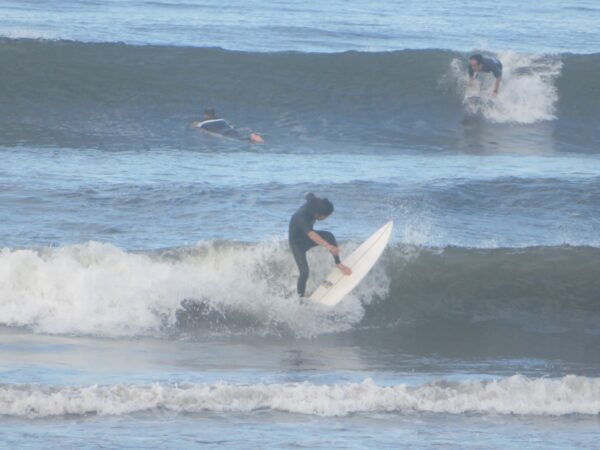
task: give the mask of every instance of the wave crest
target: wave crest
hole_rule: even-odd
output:
[[[306,382],[302,383],[239,385],[221,382],[214,384],[173,384],[125,385],[74,387],[50,387],[35,385],[0,385],[0,415],[34,418],[70,415],[120,415],[152,410],[164,410],[182,413],[223,412],[249,413],[266,410],[320,416],[345,416],[358,413],[438,413],[461,414],[465,413],[558,416],[575,414],[588,415],[600,415],[600,379],[569,375],[559,379],[532,378],[517,375],[492,381],[437,382],[414,387],[407,385],[381,386],[368,379],[360,383],[318,385]]]

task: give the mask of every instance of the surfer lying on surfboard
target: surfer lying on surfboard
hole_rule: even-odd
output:
[[[312,230],[316,220],[324,220],[333,212],[334,208],[333,204],[326,198],[321,199],[312,193],[307,193],[305,196],[306,202],[297,212],[292,215],[289,225],[289,243],[296,263],[299,269],[299,276],[297,286],[297,291],[300,297],[304,297],[307,282],[309,275],[309,269],[306,254],[308,250],[319,245],[325,247],[333,256],[337,267],[346,275],[352,275],[351,269],[342,264],[340,260],[340,252],[335,237],[331,232],[325,231],[318,231]]]
[[[218,117],[215,110],[212,108],[207,108],[204,112],[202,121],[198,121],[192,122],[191,127],[208,133],[214,135],[237,140],[248,140],[254,143],[263,143],[264,139],[259,134],[252,132],[246,137],[242,135],[239,131],[234,128],[226,121],[222,118]]]

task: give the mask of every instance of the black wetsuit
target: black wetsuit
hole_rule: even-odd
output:
[[[495,58],[491,58],[483,57],[481,72],[488,73],[492,73],[495,78],[502,78],[502,71],[503,67],[501,62]],[[474,74],[473,68],[469,66],[468,71],[470,77],[473,78]]]
[[[298,293],[302,298],[305,293],[306,283],[309,276],[309,270],[306,253],[310,249],[318,245],[308,237],[308,232],[313,231],[313,227],[316,220],[313,214],[309,212],[307,204],[304,204],[297,212],[293,214],[289,224],[289,243],[296,263],[299,269],[299,276],[297,286]],[[323,239],[330,244],[337,247],[337,243],[333,233],[326,231],[314,231]],[[340,264],[340,258],[334,255],[335,264]]]
[[[198,128],[211,133],[234,139],[244,139],[237,130],[235,130],[226,120],[219,118],[217,119],[208,119],[196,124],[196,128]]]

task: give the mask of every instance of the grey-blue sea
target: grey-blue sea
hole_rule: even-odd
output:
[[[596,448],[600,439],[600,87],[600,7],[592,0],[524,2],[506,1],[375,2],[249,1],[5,1],[0,2],[0,425],[0,448]],[[335,213],[317,226],[335,232],[346,254],[388,219],[396,221],[393,241],[369,277],[332,312],[295,299],[296,268],[286,243],[288,221],[308,190],[331,199]],[[478,104],[465,98],[467,57],[475,51],[503,60],[504,72],[499,96]],[[266,138],[263,146],[206,136],[188,126],[211,106],[244,135],[256,130]],[[331,258],[322,248],[309,252],[312,290],[331,268]],[[481,96],[489,96],[493,79],[479,76]]]

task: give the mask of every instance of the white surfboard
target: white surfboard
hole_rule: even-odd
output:
[[[327,278],[314,292],[309,298],[314,301],[330,307],[334,306],[338,303],[349,293],[354,289],[373,267],[383,252],[389,241],[393,230],[393,221],[389,221],[372,235],[351,254],[341,262],[353,270],[350,276],[345,275],[336,267]]]
[[[479,85],[473,85],[475,86],[470,86],[466,89],[463,101],[463,104],[470,106],[476,106],[478,107],[487,105],[493,103],[494,99],[491,95],[487,92],[482,91]]]

